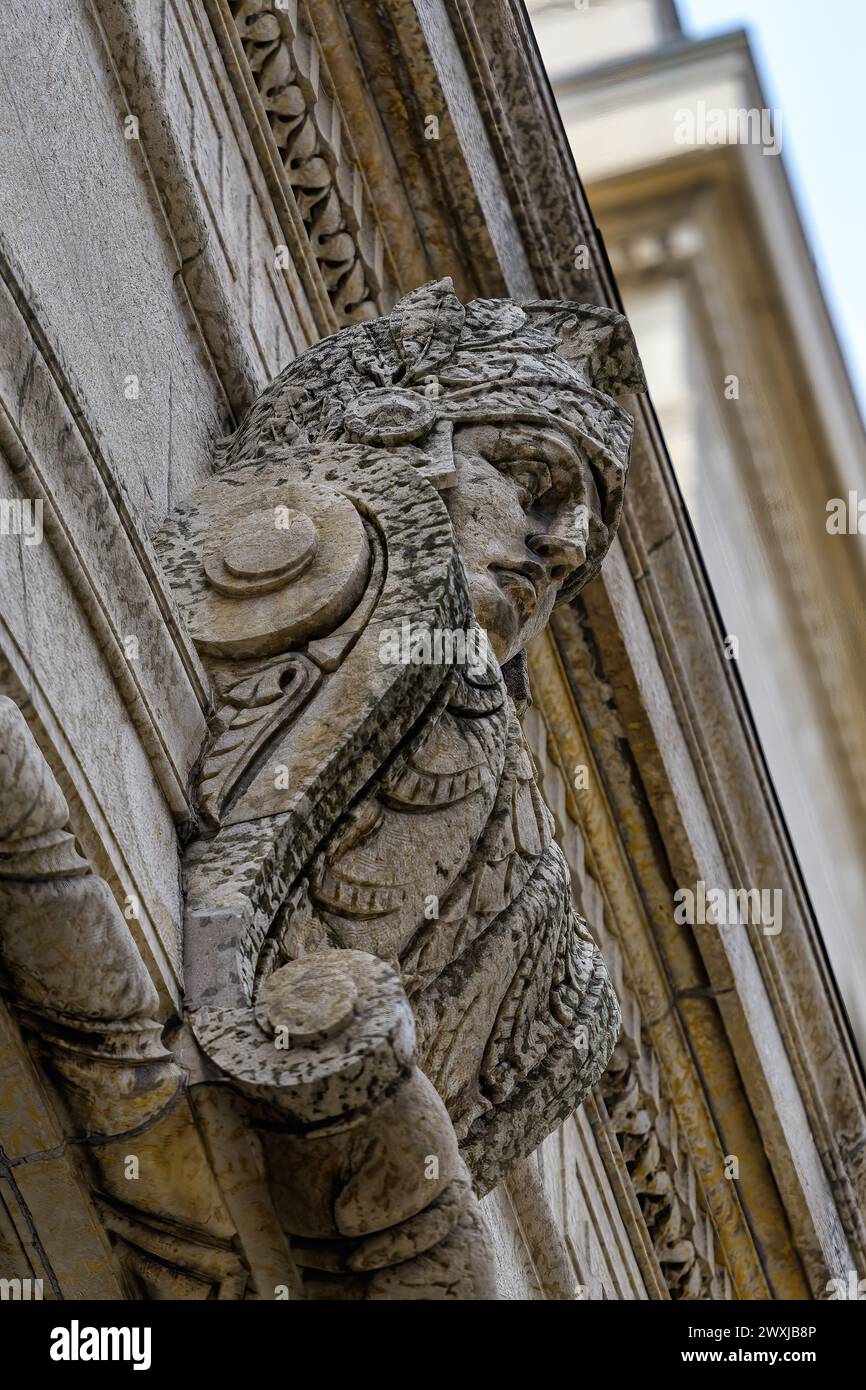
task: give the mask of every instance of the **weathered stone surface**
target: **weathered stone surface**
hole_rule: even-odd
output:
[[[177,589],[192,636],[204,654],[237,658],[280,654],[310,639],[329,635],[357,605],[366,585],[370,550],[361,517],[349,501],[333,490],[280,476],[274,471],[257,485],[251,481],[235,494],[234,505],[226,505],[226,485],[217,482],[195,493],[195,502],[179,507],[172,518],[172,529],[188,561],[194,554],[197,563],[189,565],[186,585]]]

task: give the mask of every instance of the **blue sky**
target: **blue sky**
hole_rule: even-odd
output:
[[[748,29],[769,105],[783,112],[783,156],[862,411],[866,418],[866,132],[864,105],[866,41],[866,0],[699,0],[676,0],[682,23],[689,37],[700,38],[731,28]]]

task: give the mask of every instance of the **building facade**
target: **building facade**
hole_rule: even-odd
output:
[[[286,1242],[261,1175],[262,1134],[224,1102],[190,1014],[190,864],[201,822],[199,759],[221,713],[219,677],[190,622],[165,544],[172,520],[209,486],[224,441],[280,369],[343,328],[387,315],[419,286],[449,278],[457,300],[557,301],[621,309],[521,0],[386,0],[381,4],[176,0],[13,1],[1,62],[9,75],[3,126],[3,313],[0,440],[4,500],[0,685],[5,700],[0,832],[4,927],[1,1275],[38,1279],[53,1298],[245,1299],[308,1296],[295,1276],[302,1240]],[[623,519],[599,574],[532,641],[524,731],[579,910],[603,952],[623,1018],[608,1068],[578,1109],[489,1188],[479,1203],[494,1247],[498,1296],[509,1299],[813,1299],[866,1266],[863,1075],[817,921],[808,863],[798,864],[736,670],[710,582],[712,544],[689,519],[649,397],[623,397],[635,428]],[[678,921],[677,894],[702,885],[782,894],[783,925]],[[821,669],[841,702],[850,697],[850,677]],[[852,827],[834,790],[831,814]],[[852,846],[851,881],[863,870]]]

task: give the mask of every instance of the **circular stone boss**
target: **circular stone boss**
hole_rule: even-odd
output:
[[[188,554],[194,563],[184,563],[183,583],[174,590],[196,645],[206,654],[238,658],[277,655],[330,632],[345,619],[361,599],[370,568],[370,548],[361,517],[350,500],[325,484],[291,480],[243,488],[243,500],[221,480],[207,484],[176,510],[177,521],[166,541],[177,555]]]

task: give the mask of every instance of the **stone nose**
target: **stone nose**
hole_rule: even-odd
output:
[[[586,559],[585,546],[578,535],[564,535],[554,532],[538,532],[527,537],[527,545],[544,563],[552,580],[559,583],[568,574],[579,568]]]

